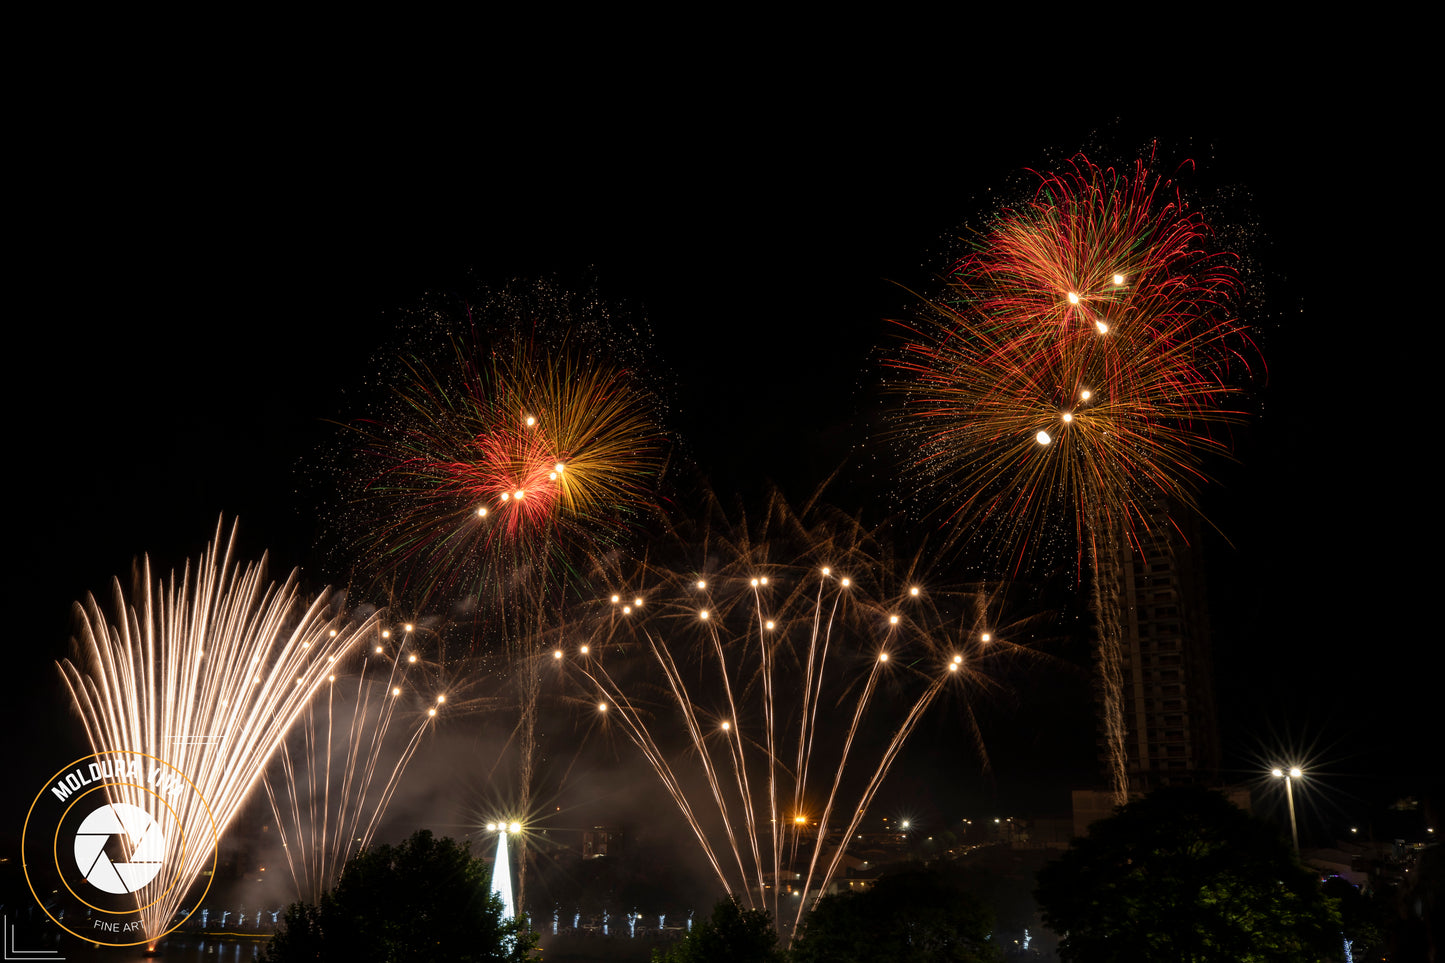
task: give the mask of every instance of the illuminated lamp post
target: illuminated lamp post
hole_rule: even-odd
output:
[[[509,862],[507,838],[509,834],[518,834],[521,830],[521,825],[516,822],[506,823],[488,823],[486,829],[490,832],[498,832],[498,843],[492,881],[492,890],[503,902],[503,919],[514,919],[517,914],[513,895]]]
[[[1292,767],[1286,771],[1276,767],[1272,771],[1272,776],[1285,779],[1288,809],[1293,843],[1296,856],[1299,856],[1299,848],[1296,818],[1292,790],[1293,781],[1302,776],[1302,770],[1297,767]]]

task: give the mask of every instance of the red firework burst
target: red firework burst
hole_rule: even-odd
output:
[[[1127,173],[1099,167],[1081,156],[1062,174],[1044,174],[1032,201],[1001,213],[974,251],[953,267],[945,296],[925,302],[922,319],[904,324],[907,340],[890,365],[902,375],[894,386],[905,395],[901,428],[916,454],[912,464],[927,483],[946,491],[946,511],[962,523],[985,523],[1019,554],[1060,515],[1071,517],[1077,535],[1098,525],[1148,531],[1162,506],[1196,507],[1203,453],[1228,451],[1210,425],[1239,419],[1235,368],[1253,351],[1231,308],[1239,285],[1230,257],[1207,250],[1208,229],[1201,216],[1182,201],[1172,183],[1150,173],[1141,160]]]

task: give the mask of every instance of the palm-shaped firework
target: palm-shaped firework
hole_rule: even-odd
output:
[[[897,558],[882,531],[815,506],[796,511],[775,495],[760,519],[729,519],[713,501],[704,515],[651,545],[648,560],[633,563],[599,560],[598,581],[610,586],[548,656],[582,683],[599,719],[637,745],[672,798],[724,887],[743,902],[772,914],[783,930],[794,930],[815,895],[826,891],[891,767],[929,707],[952,689],[987,684],[992,667],[1027,650],[988,624],[982,599],[929,584],[924,557]],[[964,704],[969,729],[977,742],[972,711]]]
[[[1182,201],[1172,183],[1150,173],[1142,160],[1127,172],[1101,168],[1079,155],[1063,173],[1043,175],[1032,201],[1002,211],[970,254],[954,265],[944,295],[924,302],[919,319],[904,323],[905,341],[890,362],[902,400],[899,424],[914,474],[943,499],[948,514],[971,533],[982,532],[1017,565],[1062,526],[1076,535],[1080,564],[1088,560],[1099,624],[1106,727],[1116,799],[1123,801],[1126,781],[1117,599],[1108,572],[1119,542],[1170,524],[1169,511],[1196,510],[1203,455],[1228,449],[1210,428],[1242,417],[1234,396],[1252,348],[1230,308],[1239,286],[1229,258],[1208,251],[1205,221]]]

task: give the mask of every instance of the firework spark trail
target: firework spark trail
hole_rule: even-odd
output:
[[[584,664],[579,670],[618,712],[629,737],[643,753],[694,833],[716,875],[728,886],[728,875],[724,870],[714,847],[667,757],[642,721],[642,714],[601,666],[588,667]],[[703,754],[699,759],[704,768],[709,787],[719,804],[727,838],[737,861],[740,876],[746,879],[747,873],[727,809],[721,802],[722,791],[710,754]],[[681,698],[679,703],[690,737],[696,745],[704,738],[692,703]],[[669,667],[670,657],[664,649],[660,658],[670,686],[675,684]]]
[[[153,581],[148,557],[129,603],[117,580],[114,587],[117,624],[110,624],[93,596],[77,608],[80,627],[75,658],[58,664],[81,716],[92,750],[142,753],[166,761],[190,779],[202,798],[187,795],[171,809],[139,786],[106,786],[111,799],[144,808],[159,824],[181,830],[166,832],[165,873],[135,892],[143,929],[152,941],[165,933],[191,885],[210,858],[208,845],[185,845],[182,838],[197,842],[223,834],[287,731],[357,635],[370,627],[369,621],[353,627],[325,615],[327,593],[303,606],[296,571],[280,586],[265,582],[265,561],[240,568],[233,562],[234,526],[221,556],[222,525],[218,523],[214,539],[195,567],[165,581]]]
[[[879,596],[871,586],[897,581],[885,554],[874,550],[871,534],[850,520],[804,524],[776,499],[758,537],[699,538],[704,565],[688,574],[651,563],[607,574],[619,588],[570,665],[609,708],[607,714],[638,747],[675,801],[725,889],[796,927],[809,901],[783,908],[782,880],[811,846],[800,894],[823,892],[836,874],[850,838],[917,723],[949,682],[966,674],[961,646],[936,605],[948,592],[928,601],[917,585]],[[636,696],[640,684],[680,717],[690,765],[697,766],[714,812],[707,818],[648,721],[655,711]],[[865,719],[878,723],[896,707],[891,735],[875,759],[861,752]],[[780,563],[763,536],[785,528],[808,544],[799,557]],[[817,716],[824,702],[850,709],[851,722],[838,739]],[[825,791],[815,795],[807,779],[822,752],[834,773]],[[834,839],[830,826],[846,796],[854,811],[849,831]],[[856,778],[863,785],[855,804],[846,787]],[[710,832],[707,821],[716,818],[721,833]],[[817,565],[817,558],[835,559],[837,565]],[[884,683],[895,695],[883,700]]]
[[[1196,489],[1208,480],[1202,466],[1205,455],[1228,455],[1228,445],[1212,429],[1244,419],[1235,398],[1257,352],[1230,310],[1240,284],[1230,259],[1207,250],[1208,225],[1183,202],[1174,183],[1152,174],[1142,160],[1126,172],[1100,168],[1079,155],[1064,173],[1042,174],[1032,201],[1003,210],[952,272],[944,296],[921,299],[921,317],[900,324],[904,343],[888,364],[897,374],[892,386],[904,398],[896,423],[916,476],[938,496],[961,537],[990,539],[1010,557],[1014,572],[1052,536],[1072,533],[1079,571],[1090,570],[1099,633],[1101,682],[1107,714],[1104,723],[1114,794],[1121,804],[1127,796],[1127,756],[1119,671],[1117,593],[1099,581],[1109,578],[1115,546],[1174,523],[1163,514],[1172,510],[1198,511]]]
[[[282,744],[279,778],[265,777],[264,784],[299,899],[315,903],[328,890],[351,855],[369,843],[406,768],[434,717],[426,714],[399,748],[386,779],[373,794],[373,784],[383,756],[395,711],[404,694],[398,672],[404,663],[400,650],[392,660],[384,686],[367,680],[365,659],[356,678],[355,696],[347,708],[335,706],[336,675],[328,675],[328,690],[324,715],[308,705],[300,730],[299,749],[293,754],[289,742]],[[332,746],[338,719],[346,730],[345,739]],[[324,734],[325,749],[317,751]]]

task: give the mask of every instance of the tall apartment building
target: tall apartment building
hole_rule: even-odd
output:
[[[1167,522],[1156,525],[1153,533],[1139,536],[1136,544],[1121,539],[1116,577],[1119,594],[1130,790],[1141,793],[1169,784],[1211,784],[1216,781],[1219,762],[1219,738],[1213,682],[1207,602],[1198,523],[1185,518],[1187,541]]]
[[[1101,575],[1117,588],[1123,668],[1123,696],[1127,734],[1127,760],[1130,797],[1137,798],[1159,786],[1185,784],[1218,785],[1219,741],[1213,682],[1209,624],[1198,523],[1189,518],[1177,519],[1185,534],[1161,518],[1152,533],[1119,539],[1117,556]],[[1073,798],[1075,834],[1083,835],[1090,824],[1113,813],[1113,794],[1104,790],[1074,790]],[[1248,809],[1247,793],[1242,804]]]

